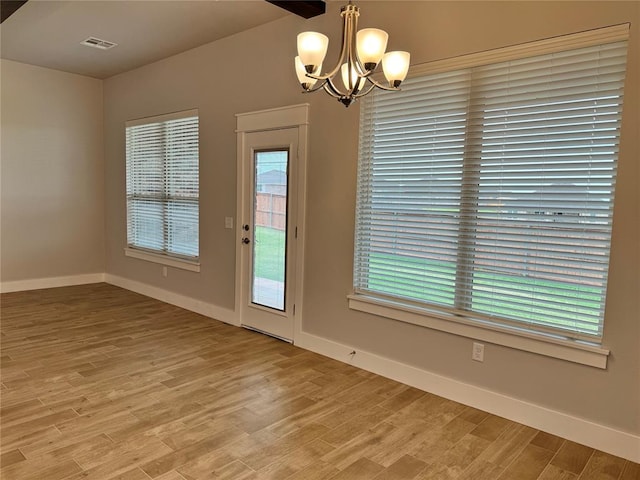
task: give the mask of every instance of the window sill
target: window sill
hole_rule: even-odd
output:
[[[606,369],[609,350],[587,342],[573,341],[555,337],[512,329],[495,325],[479,325],[470,320],[425,309],[406,305],[361,294],[353,294],[348,296],[349,308],[360,311],[433,329],[473,339],[573,362],[598,368]]]
[[[177,268],[194,272],[200,272],[200,265],[199,261],[192,261],[160,254],[152,253],[128,247],[124,249],[125,256],[126,256]]]

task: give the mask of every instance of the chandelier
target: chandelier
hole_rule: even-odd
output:
[[[298,79],[305,92],[314,92],[322,89],[347,107],[357,99],[368,94],[376,87],[384,90],[397,91],[401,83],[406,77],[409,67],[410,53],[402,51],[385,52],[389,34],[380,29],[368,28],[357,31],[357,23],[360,11],[350,0],[348,5],[343,6],[340,14],[343,19],[342,46],[338,62],[332,70],[325,74],[321,74],[322,66],[328,47],[329,37],[317,32],[302,32],[297,37],[297,45],[298,55],[295,59],[295,68]],[[376,81],[372,76],[380,62],[388,85]],[[344,91],[338,87],[334,77],[340,72]]]

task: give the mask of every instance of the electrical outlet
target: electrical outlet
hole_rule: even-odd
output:
[[[225,217],[225,228],[228,229],[233,229],[233,217]]]
[[[163,277],[167,277],[168,273],[168,268],[165,266],[163,266],[162,269],[162,275]]]
[[[473,343],[472,352],[472,360],[480,362],[483,362],[484,358],[484,345],[476,342]]]

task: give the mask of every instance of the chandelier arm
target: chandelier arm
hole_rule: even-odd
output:
[[[335,76],[339,72],[342,65],[348,52],[348,46],[349,42],[347,33],[350,18],[354,15],[351,11],[345,10],[341,15],[344,17],[342,33],[342,44],[339,58],[337,63],[335,67],[329,72],[323,75],[315,75],[308,73],[305,75],[311,78],[318,80],[327,80]]]
[[[329,88],[328,84],[324,84],[323,87],[323,88],[327,94],[329,94],[331,97],[339,99],[342,98],[341,95],[337,94]]]
[[[354,62],[356,74],[360,78],[365,78],[369,76],[372,72],[370,71],[366,71],[366,70],[363,66],[357,52],[357,47],[355,50],[354,59],[353,64]]]
[[[326,80],[325,91],[326,91],[336,98],[343,98],[348,96],[341,92],[334,84],[331,78],[330,78]]]
[[[308,90],[304,90],[303,93],[312,93],[317,91],[325,87],[326,81],[326,80],[313,88]]]
[[[357,24],[357,18],[352,16],[348,16],[346,24],[346,29],[345,36],[347,44],[347,81],[345,86],[349,92],[348,96],[351,97],[356,93],[357,86],[359,83],[360,78],[353,78],[352,72],[358,72],[354,66],[355,35],[354,32],[354,24]]]
[[[357,26],[358,20],[355,16],[353,24],[353,28],[351,34],[352,45],[351,50],[352,63],[354,64],[357,75],[361,78],[365,78],[373,72],[371,71],[367,71],[359,57],[357,46]]]
[[[348,34],[350,40],[348,54],[348,72],[354,71],[357,78],[352,78],[350,72],[348,76],[349,82],[349,98],[357,98],[359,90],[361,92],[361,79],[366,79],[372,72],[365,69],[359,58],[357,46],[357,33],[358,15],[353,15]],[[362,82],[363,86],[366,82]]]
[[[326,80],[333,76],[328,74],[324,75],[316,75],[309,73],[305,73],[305,76],[316,80]],[[357,72],[357,76],[360,78],[364,78],[366,79],[370,77],[374,72],[375,71],[368,71],[364,73]],[[384,87],[379,87],[382,88]]]
[[[376,86],[377,85],[372,84],[369,88],[365,90],[361,93],[354,94],[352,98],[357,99],[369,94]]]
[[[400,91],[401,89],[397,87],[390,87],[382,84],[373,79],[370,75],[366,79],[372,83],[372,85],[383,90],[390,91]]]

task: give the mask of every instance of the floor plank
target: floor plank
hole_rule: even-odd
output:
[[[580,474],[593,454],[594,450],[585,446],[569,441],[565,441],[553,459],[551,464],[563,470],[576,474]]]

